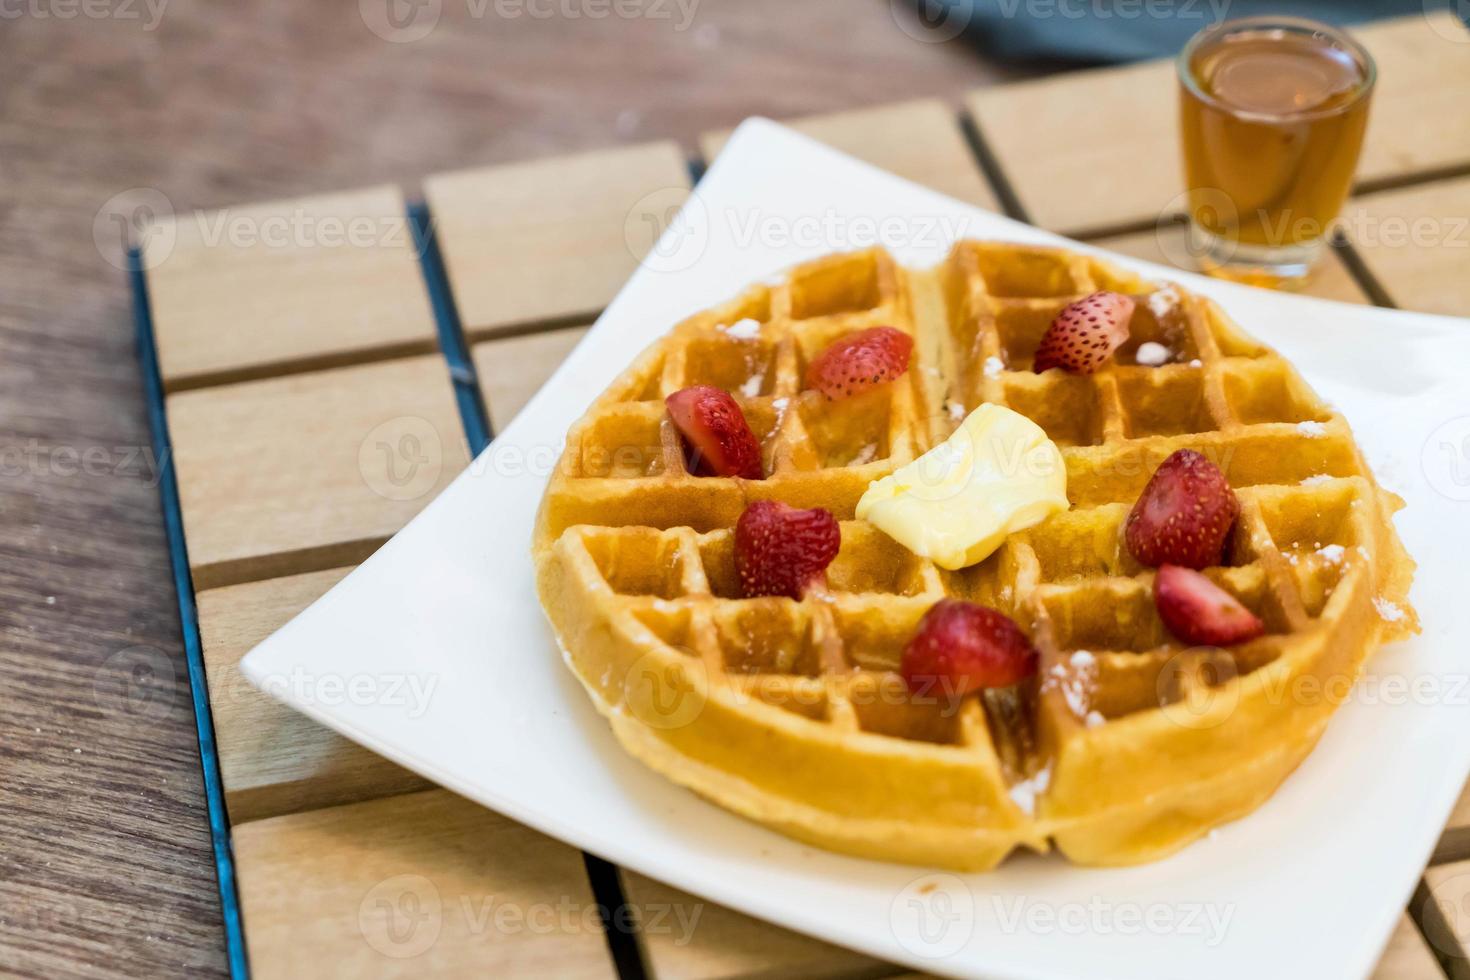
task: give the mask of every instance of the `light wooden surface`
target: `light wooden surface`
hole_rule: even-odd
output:
[[[305,366],[325,366],[376,355],[431,352],[437,343],[435,329],[400,191],[389,185],[359,191],[187,214],[159,220],[143,236],[161,373],[171,389],[270,375]]]
[[[394,533],[435,496],[468,461],[463,432],[444,361],[437,354],[185,392],[169,396],[167,408],[195,588],[205,589],[249,580],[358,562]]]
[[[1424,936],[1408,916],[1404,915],[1400,918],[1371,980],[1438,980],[1444,976]]]
[[[664,142],[526,163],[489,167],[430,177],[424,185],[462,324],[471,338],[538,321],[591,317],[600,311],[632,273],[687,196],[690,181],[684,157],[675,144]]]
[[[575,327],[475,344],[472,350],[477,375],[494,430],[499,431],[509,424],[587,332],[587,327]]]
[[[1187,233],[1183,225],[1176,222],[1169,222],[1157,229],[1090,240],[1092,244],[1127,255],[1191,271],[1196,271],[1187,247]],[[1366,304],[1372,302],[1335,250],[1327,250],[1322,263],[1301,290],[1303,294],[1336,301]]]
[[[1176,115],[1176,73],[1172,61],[1159,61],[1121,68],[1092,69],[971,93],[966,103],[1031,220],[1040,226],[1074,235],[1090,235],[1137,225],[1183,209]],[[1456,108],[1457,93],[1470,86],[1470,35],[1447,11],[1362,26],[1354,32],[1378,60],[1379,76],[1358,182],[1370,184],[1470,165],[1470,116]]]
[[[763,977],[840,978],[890,977],[896,967],[738,913],[633,872],[623,872],[625,896],[639,910],[645,956],[657,980],[716,980]]]
[[[1409,309],[1463,316],[1470,311],[1470,178],[1460,178],[1366,195],[1353,201],[1346,217],[1366,266],[1396,304]]]
[[[315,976],[397,978],[528,976],[603,978],[615,976],[581,856],[577,851],[445,791],[431,791],[251,822],[235,828],[234,846],[252,970],[258,980]]]
[[[352,568],[339,568],[204,591],[198,595],[198,614],[216,741],[230,819],[234,823],[427,788],[427,781],[291,710],[247,682],[238,667],[243,656],[344,578]],[[346,690],[352,678],[282,677],[279,684],[334,684]],[[399,683],[395,698],[412,711],[414,691]]]
[[[974,156],[953,109],[940,99],[923,99],[907,102],[791,120],[786,123],[802,133],[881,168],[964,201],[992,210],[999,210],[996,195],[975,164]],[[714,161],[730,135],[729,129],[707,134],[700,143],[707,161]]]

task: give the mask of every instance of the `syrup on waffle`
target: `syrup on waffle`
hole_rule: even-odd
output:
[[[873,857],[967,870],[991,868],[1016,846],[1057,849],[1081,864],[1125,864],[1158,858],[1259,805],[1308,753],[1374,647],[1418,628],[1406,596],[1413,568],[1390,523],[1401,502],[1377,486],[1343,418],[1318,398],[1287,362],[1237,328],[1217,305],[1175,286],[1147,282],[1088,255],[1001,243],[964,242],[935,270],[904,270],[881,250],[827,257],[681,324],[637,359],[574,427],[542,504],[534,539],[540,598],[571,666],[627,750],[670,778],[739,813],[819,846]],[[1012,537],[988,560],[954,573],[937,568],[852,515],[866,486],[947,438],[967,412],[989,401],[1032,418],[1063,451],[1072,509]],[[1154,570],[1137,564],[1123,545],[1122,524],[1158,464],[1178,448],[1197,449],[1223,470],[1242,504],[1224,564],[1205,573],[1266,623],[1266,636],[1229,649],[1189,648],[1164,629],[1151,598]],[[923,613],[946,595],[974,601],[1011,615],[1040,651],[1040,671],[1031,682],[962,699],[912,695],[895,671]],[[751,500],[829,509],[841,522],[842,548],[827,572],[828,588],[802,599],[741,599],[730,530]],[[735,395],[762,445],[765,481],[693,476],[662,399],[690,385],[714,385]],[[1064,306],[1099,289],[1136,296],[1130,340],[1093,376],[1031,371],[1040,338]],[[913,366],[899,381],[833,402],[803,385],[807,364],[837,338],[886,324],[915,338]]]

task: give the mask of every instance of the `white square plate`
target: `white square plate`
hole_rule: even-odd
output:
[[[955,876],[818,852],[728,814],[646,770],[620,750],[554,647],[535,594],[528,544],[534,514],[567,429],[640,350],[679,321],[798,261],[880,242],[907,264],[932,264],[961,236],[1078,245],[914,186],[761,119],[743,125],[659,246],[544,389],[474,465],[373,558],[243,660],[246,677],[319,722],[467,797],[578,847],[746,913],[893,961],[940,973],[997,977],[1354,976],[1372,969],[1470,769],[1465,659],[1470,648],[1470,603],[1463,598],[1470,508],[1470,322],[1331,303],[1224,284],[1115,256],[1116,261],[1214,296],[1251,332],[1292,358],[1319,391],[1343,409],[1382,480],[1410,501],[1398,524],[1420,567],[1414,598],[1426,627],[1421,639],[1382,651],[1311,757],[1259,811],[1160,863],[1118,870],[1079,869],[1058,858],[1018,855],[990,874]],[[341,697],[343,687],[309,683],[330,676],[350,691],[386,690],[406,676],[431,695],[408,706],[402,698]]]

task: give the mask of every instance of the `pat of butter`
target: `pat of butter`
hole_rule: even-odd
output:
[[[918,555],[929,558],[942,568],[953,570],[976,564],[994,552],[1009,534],[1032,527],[1053,514],[1068,509],[1065,464],[1057,447],[1033,421],[1005,407],[985,403],[971,413],[948,439],[909,464],[870,484],[857,506],[856,516],[873,524]]]

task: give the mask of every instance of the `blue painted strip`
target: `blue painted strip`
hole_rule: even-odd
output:
[[[408,216],[439,335],[441,349],[448,362],[458,405],[472,454],[477,455],[488,446],[493,435],[493,428],[481,395],[472,359],[464,341],[462,328],[427,205],[421,201],[408,206]]]
[[[229,827],[208,694],[196,608],[165,409],[163,387],[157,357],[146,279],[138,249],[129,252],[129,272],[138,351],[158,476],[162,508],[178,605],[197,733],[225,933],[228,966],[233,980],[247,980],[249,972],[237,892]]]

